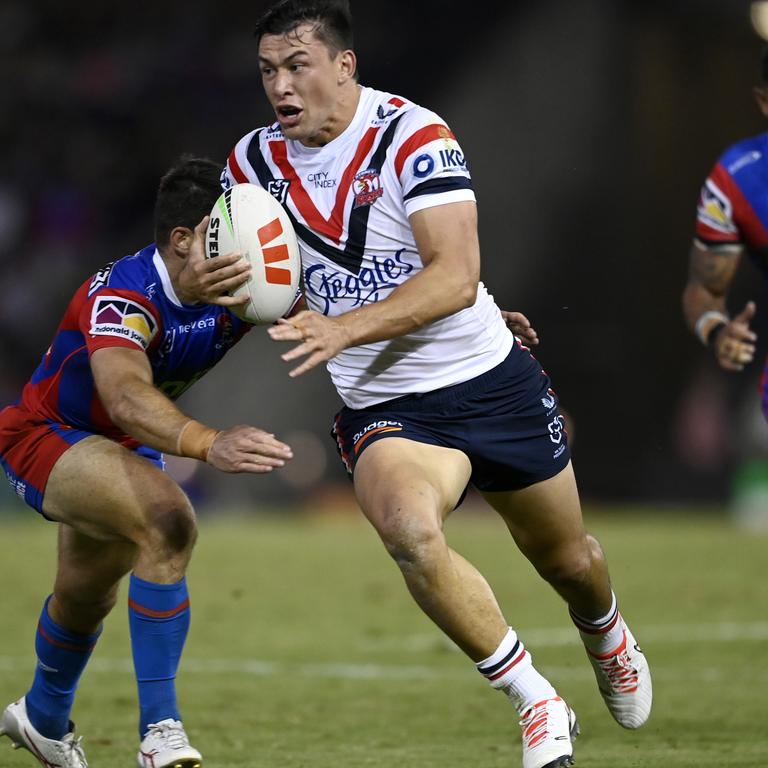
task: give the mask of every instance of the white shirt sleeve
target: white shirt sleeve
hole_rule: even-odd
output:
[[[406,114],[398,127],[398,135],[395,140],[396,148],[394,153],[395,171],[402,185],[404,206],[408,216],[419,210],[449,203],[463,201],[476,201],[470,174],[464,154],[454,134],[437,114],[420,107],[414,107]]]

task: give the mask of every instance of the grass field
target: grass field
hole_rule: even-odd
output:
[[[190,577],[194,620],[178,683],[185,723],[208,768],[499,768],[520,767],[519,732],[511,706],[487,684],[410,602],[397,571],[372,532],[358,517],[204,521]],[[589,527],[604,543],[623,610],[651,662],[655,692],[654,713],[644,730],[624,731],[608,716],[563,605],[513,548],[500,522],[493,516],[460,509],[448,524],[449,541],[487,574],[508,617],[534,655],[535,661],[579,714],[583,734],[576,744],[577,765],[587,768],[763,768],[768,765],[768,595],[765,573],[767,539],[740,532],[714,517],[676,514],[628,515],[606,510],[588,515]],[[0,525],[0,701],[4,704],[26,691],[33,665],[33,629],[53,571],[54,526],[36,520]],[[123,595],[84,677],[74,713],[94,768],[128,768],[135,765],[136,711]],[[20,768],[37,764],[26,751],[13,752],[7,739],[0,740],[0,767]]]

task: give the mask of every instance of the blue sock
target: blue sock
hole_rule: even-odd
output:
[[[158,584],[145,581],[132,574],[130,578],[129,597],[129,620],[134,666],[137,680],[140,712],[139,732],[142,739],[149,725],[170,718],[181,720],[177,705],[175,686],[176,673],[190,624],[189,598],[185,578],[175,584]]]
[[[101,631],[91,635],[76,633],[61,627],[52,620],[48,613],[49,595],[43,606],[36,634],[35,646],[38,662],[33,683],[25,698],[27,711],[31,724],[46,738],[60,740],[70,730],[69,719],[77,685]]]

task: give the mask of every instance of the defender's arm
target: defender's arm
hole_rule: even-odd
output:
[[[689,328],[705,345],[712,346],[720,365],[727,370],[742,370],[745,365],[753,360],[757,335],[748,327],[755,312],[754,302],[748,302],[742,311],[733,319],[728,316],[726,305],[727,295],[740,261],[744,249],[732,247],[720,249],[710,249],[695,241],[690,251],[690,264],[688,281],[683,292],[682,301],[684,317]]]
[[[222,471],[263,473],[283,465],[292,455],[288,446],[275,439],[274,436],[254,427],[240,426],[220,432],[187,416],[168,398],[154,386],[149,360],[143,351],[119,347],[108,347],[95,350],[91,356],[91,368],[99,396],[110,418],[117,426],[140,442],[163,452],[206,461]]]

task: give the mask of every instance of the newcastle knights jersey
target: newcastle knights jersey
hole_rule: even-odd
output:
[[[285,138],[278,123],[253,131],[240,140],[231,153],[222,177],[224,186],[246,182],[261,185],[281,202],[294,224],[302,256],[304,296],[310,308],[332,317],[384,299],[398,286],[424,268],[407,218],[416,212],[434,206],[475,199],[466,161],[453,133],[439,116],[398,96],[362,87],[355,117],[343,133],[321,148],[311,148]],[[345,349],[327,364],[338,393],[349,407],[358,409],[404,395],[435,390],[476,377],[505,360],[514,341],[491,297],[480,282],[475,305],[398,338]]]
[[[176,297],[166,266],[155,247],[151,245],[132,256],[127,256],[106,266],[80,287],[70,303],[58,328],[52,344],[24,389],[19,405],[33,417],[101,434],[134,448],[138,444],[111,422],[98,396],[89,364],[89,357],[95,350],[108,347],[121,347],[145,351],[152,367],[154,384],[171,399],[175,399],[214,366],[251,326],[225,308],[211,305],[185,305]]]
[[[705,248],[739,253],[745,249],[763,273],[768,278],[768,132],[734,144],[724,152],[706,180],[698,203],[695,242]],[[767,359],[760,384],[762,411],[768,420],[768,363]]]
[[[768,132],[735,144],[725,151],[709,175],[702,189],[697,210],[696,241],[705,248],[727,250],[740,250],[745,248],[756,261],[764,273],[768,273],[768,160]]]

